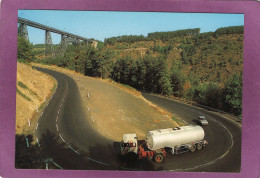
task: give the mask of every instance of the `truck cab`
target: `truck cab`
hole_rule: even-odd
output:
[[[136,134],[124,134],[120,146],[121,151],[121,155],[126,155],[128,153],[132,153],[130,152],[137,154],[138,154],[138,139]]]

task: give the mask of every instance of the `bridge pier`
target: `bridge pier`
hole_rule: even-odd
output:
[[[19,23],[18,31],[18,35],[23,36],[25,39],[29,41],[29,35],[28,34],[27,25],[23,23]]]
[[[53,50],[52,47],[52,43],[51,32],[47,30],[45,32],[45,54],[52,54]]]
[[[67,38],[64,34],[61,34],[61,40],[60,44],[62,47],[66,47],[68,45]]]
[[[45,44],[52,44],[51,32],[46,30],[45,33]]]
[[[77,39],[75,39],[76,43],[76,44],[80,44],[80,39],[75,38]]]
[[[66,36],[62,34],[61,37],[61,43],[59,43],[63,46],[66,46],[70,43],[75,44],[79,44],[80,43],[80,39],[75,38]]]
[[[76,45],[80,44],[80,40],[76,38],[71,38],[72,44]]]
[[[68,45],[68,39],[67,38],[69,37],[65,36],[67,35],[61,34],[61,41],[59,45],[59,52],[62,56],[64,53],[64,52]]]
[[[64,34],[61,34],[61,40],[60,44],[63,45],[61,44],[65,44],[65,42],[66,38]]]

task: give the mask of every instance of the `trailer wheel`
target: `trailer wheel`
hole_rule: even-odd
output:
[[[197,146],[197,150],[201,150],[202,148],[202,143],[197,143],[196,148]]]
[[[170,151],[170,152],[173,156],[175,153],[174,149],[173,147]]]
[[[190,151],[193,152],[196,150],[196,145],[192,145],[190,148]]]
[[[155,162],[160,163],[162,162],[164,158],[162,154],[156,154],[155,159],[154,157]]]

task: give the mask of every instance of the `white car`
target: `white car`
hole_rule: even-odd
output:
[[[203,126],[204,125],[208,125],[208,121],[206,120],[205,116],[199,116],[198,119],[198,123],[202,125]]]

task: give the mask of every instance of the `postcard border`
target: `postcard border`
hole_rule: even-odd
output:
[[[260,175],[259,171],[260,163],[260,131],[259,127],[260,123],[260,76],[260,49],[260,34],[260,9],[259,2],[247,1],[192,1],[148,0],[98,0],[94,1],[86,0],[43,0],[4,0],[1,2],[0,43],[0,124],[0,176],[7,177],[79,177],[87,176],[96,177],[106,176],[113,177],[127,176],[128,177],[138,176],[147,177],[156,177],[161,176],[166,177],[170,177],[174,176],[179,177],[218,177],[222,176],[231,177],[256,177]],[[111,11],[127,11],[150,12],[196,12],[200,13],[204,12],[217,13],[243,13],[245,21],[244,60],[243,87],[243,117],[241,173],[203,173],[189,172],[185,173],[177,172],[158,172],[148,171],[144,172],[114,171],[85,171],[63,170],[27,170],[15,169],[15,119],[16,97],[16,85],[17,29],[18,9],[37,9],[68,10]]]

